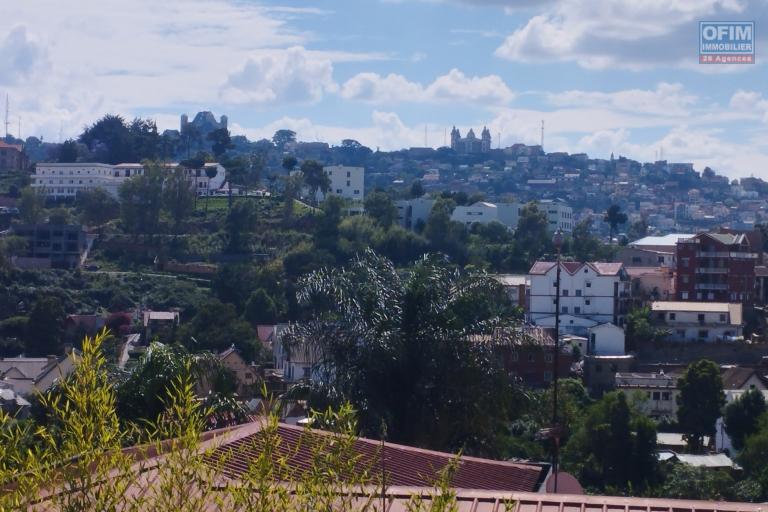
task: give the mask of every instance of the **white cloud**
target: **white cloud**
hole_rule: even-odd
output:
[[[39,43],[31,39],[25,26],[17,26],[12,29],[0,43],[0,84],[13,84],[29,80],[35,72],[46,68],[49,64],[45,50]]]
[[[490,105],[501,105],[509,103],[514,97],[514,93],[499,76],[493,75],[469,77],[457,69],[453,69],[448,73],[439,77],[427,85],[410,81],[400,74],[390,74],[383,77],[376,73],[361,73],[348,80],[340,90],[343,98],[376,103],[423,102],[447,102],[456,101]]]
[[[691,94],[686,93],[682,84],[661,82],[657,86],[655,90],[649,90],[633,89],[611,92],[572,90],[559,93],[547,94],[549,102],[556,106],[605,108],[628,112],[665,116],[684,116],[689,114],[689,108],[696,103],[697,97]]]
[[[334,91],[338,88],[333,79],[333,66],[330,60],[325,58],[314,58],[302,47],[293,47],[278,53],[273,51],[267,54],[250,58],[242,68],[230,75],[222,91],[222,97],[226,102],[243,103],[310,103],[320,101],[325,93]]]
[[[740,89],[735,92],[730,99],[729,106],[739,113],[745,114],[753,118],[760,118],[764,122],[768,123],[768,99],[764,98],[761,92],[742,90]]]
[[[583,67],[602,69],[614,67],[638,70],[661,66],[684,66],[704,72],[723,71],[724,67],[699,65],[696,49],[690,42],[696,40],[699,20],[714,16],[724,19],[737,18],[751,12],[748,3],[754,3],[754,12],[762,12],[765,8],[756,0],[648,0],[640,2],[633,0],[560,0],[531,17],[524,26],[514,31],[496,51],[497,56],[515,61],[526,62],[555,61],[575,61]]]

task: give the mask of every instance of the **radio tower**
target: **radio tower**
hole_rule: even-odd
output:
[[[540,145],[543,152],[544,146],[544,120],[542,120],[541,123],[541,136]]]
[[[9,135],[9,98],[8,94],[6,94],[5,117],[4,124],[5,122],[5,137],[7,138]]]

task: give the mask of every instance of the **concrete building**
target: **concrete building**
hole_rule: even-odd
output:
[[[323,168],[330,181],[329,194],[333,194],[349,200],[362,202],[364,198],[364,179],[365,169],[361,167],[335,166],[327,166]],[[318,192],[318,196],[322,197],[322,193]]]
[[[454,126],[451,132],[451,149],[460,154],[485,153],[490,152],[492,140],[490,132],[485,126],[480,137],[478,140],[472,128],[463,139],[459,130]]]
[[[12,358],[0,358],[0,380],[6,389],[13,389],[16,394],[25,397],[33,396],[37,392],[46,391],[56,380],[67,376],[73,371],[75,366],[72,350],[62,357],[54,356],[35,358],[22,357]]]
[[[675,276],[674,269],[669,267],[632,267],[625,264],[625,268],[630,278],[631,284],[631,294],[633,299],[642,301],[653,300],[672,300],[675,296]]]
[[[492,222],[499,222],[508,228],[513,230],[517,228],[520,213],[522,206],[517,203],[499,203],[477,202],[468,206],[457,206],[452,213],[451,220],[462,223],[468,227],[475,223],[484,224],[488,224]]]
[[[691,238],[679,241],[677,245],[676,299],[680,301],[740,302],[746,305],[753,305],[756,294],[755,268],[760,248],[753,248],[747,236],[743,234],[723,233],[701,233]]]
[[[88,248],[88,242],[86,234],[80,225],[63,225],[39,224],[37,225],[17,225],[12,227],[12,233],[16,236],[23,238],[27,242],[26,252],[13,257],[13,264],[20,268],[49,268],[72,269],[79,267]]]
[[[563,201],[558,199],[548,200],[545,199],[538,202],[539,207],[547,216],[550,232],[554,232],[560,230],[565,233],[572,233],[574,226],[573,210],[568,204]]]
[[[677,397],[679,393],[677,386],[678,374],[665,374],[663,370],[658,373],[628,373],[616,372],[615,377],[615,388],[624,392],[629,398],[634,400],[640,412],[650,417],[657,419],[667,418],[675,420],[677,412]]]
[[[102,189],[114,197],[118,196],[119,187],[128,179],[144,174],[144,166],[139,163],[126,163],[115,165],[96,163],[37,163],[32,178],[32,187],[52,199],[74,199],[78,193],[89,190]],[[225,169],[219,163],[205,163],[202,167],[194,169],[190,168],[183,168],[190,181],[190,185],[199,196],[213,195],[225,182]],[[180,166],[176,163],[170,163],[165,166],[167,172]]]
[[[625,333],[623,329],[611,323],[604,323],[595,326],[588,329],[588,341],[587,354],[599,356],[620,356],[625,354]]]
[[[528,287],[528,279],[526,275],[502,274],[491,276],[503,286],[513,304],[524,309],[527,307]]]
[[[29,162],[23,146],[20,144],[10,144],[0,139],[0,172],[5,171],[18,171],[25,170],[27,167]]]
[[[674,342],[715,342],[732,341],[741,337],[743,333],[743,308],[741,303],[691,302],[652,302],[651,307],[651,319],[658,326],[668,330],[667,340]]]
[[[630,287],[629,278],[621,263],[597,263],[561,262],[560,334],[573,334],[585,336],[591,328],[603,323],[610,323],[623,328],[628,306]],[[557,266],[555,262],[535,262],[528,275],[530,289],[528,319],[533,324],[546,327],[554,327],[555,317],[556,282]]]
[[[405,229],[416,230],[419,226],[423,227],[426,223],[436,200],[425,197],[411,199],[394,201],[398,212],[398,224]]]

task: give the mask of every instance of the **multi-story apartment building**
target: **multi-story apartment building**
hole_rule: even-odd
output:
[[[324,170],[330,180],[329,194],[334,194],[343,198],[355,201],[363,201],[364,197],[364,167],[334,166],[325,166]]]
[[[26,250],[13,258],[14,264],[21,268],[60,268],[71,269],[79,266],[87,245],[86,235],[81,225],[63,225],[41,224],[39,225],[17,225],[12,228],[13,234],[24,239],[27,243]]]
[[[616,372],[615,377],[615,388],[624,392],[630,396],[637,393],[643,400],[636,401],[640,411],[650,417],[660,419],[664,418],[676,420],[677,406],[676,400],[679,393],[677,386],[678,374],[665,374],[662,370],[659,373],[648,373]]]
[[[520,203],[500,203],[478,202],[468,206],[457,206],[452,213],[452,220],[469,226],[476,223],[486,224],[496,221],[513,230],[517,227],[524,205]],[[539,202],[538,207],[547,216],[548,228],[550,232],[561,231],[567,233],[572,232],[574,224],[572,208],[562,201],[556,200],[544,200]]]
[[[589,329],[600,324],[610,323],[623,328],[628,307],[630,292],[630,281],[622,263],[597,263],[561,262],[560,313],[560,332],[585,336],[589,333]],[[557,263],[541,261],[535,263],[529,272],[530,291],[528,313],[528,318],[531,323],[544,327],[554,327],[555,315]]]
[[[755,269],[759,248],[752,248],[747,235],[728,233],[701,233],[688,239],[677,241],[677,272],[675,288],[677,299],[681,301],[696,301],[737,302],[749,305],[753,304],[755,297]]]
[[[411,230],[415,229],[420,225],[422,226],[426,224],[432,209],[436,201],[426,197],[411,199],[394,201],[398,212],[398,222],[401,227]]]
[[[651,303],[652,319],[656,325],[667,331],[666,340],[677,342],[708,342],[731,341],[742,336],[743,330],[743,308],[741,303],[695,302],[674,302],[660,301]]]
[[[574,226],[574,222],[573,209],[563,201],[558,199],[549,200],[547,199],[538,202],[540,208],[547,216],[550,231],[553,232],[559,230],[565,233],[572,233]]]
[[[32,176],[32,187],[41,191],[47,196],[54,199],[67,199],[74,198],[79,192],[96,189],[101,189],[117,198],[119,188],[126,180],[144,173],[144,165],[137,163],[127,163],[114,165],[98,163],[38,163]],[[199,168],[182,168],[190,181],[190,187],[193,187],[199,196],[211,195],[225,183],[225,169],[219,163],[207,163]],[[175,162],[164,165],[167,171],[180,167]]]

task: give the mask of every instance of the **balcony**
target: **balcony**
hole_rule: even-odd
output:
[[[697,267],[695,272],[698,274],[728,274],[729,270],[728,268],[718,267]]]
[[[697,283],[694,288],[698,290],[719,291],[726,291],[729,289],[727,284],[723,284],[701,283]]]
[[[759,254],[751,252],[731,252],[701,251],[697,251],[696,256],[700,258],[722,258],[745,259],[757,259]]]

